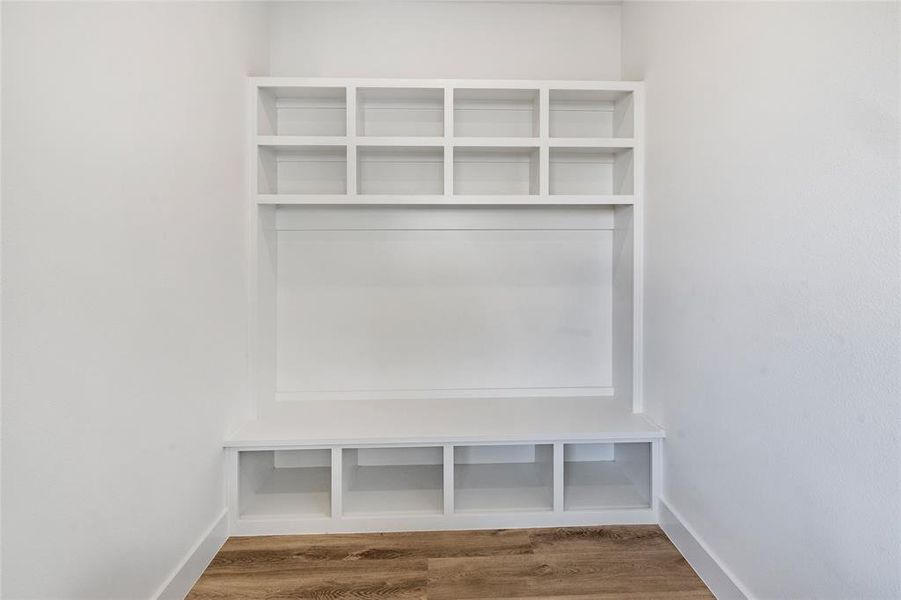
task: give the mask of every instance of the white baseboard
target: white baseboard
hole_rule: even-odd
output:
[[[228,537],[228,516],[226,508],[194,545],[185,556],[152,598],[156,600],[183,600],[222,546]]]
[[[663,499],[659,500],[659,521],[662,529],[718,600],[754,600],[753,597],[697,535],[694,529]]]

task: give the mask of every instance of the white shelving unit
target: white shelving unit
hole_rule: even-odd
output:
[[[572,525],[656,522],[661,430],[641,414],[642,83],[632,82],[397,80],[256,78],[249,85],[250,253],[251,391],[246,421],[226,438],[231,531],[233,535]]]
[[[578,204],[617,205],[634,203],[635,97],[641,93],[641,83],[623,82],[461,81],[441,80],[334,80],[262,78],[252,82],[258,181],[255,198],[258,204],[454,204],[456,196],[481,196],[477,204]]]

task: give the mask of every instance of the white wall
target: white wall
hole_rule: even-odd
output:
[[[223,508],[220,450],[227,409],[241,401],[245,384],[243,129],[243,77],[264,72],[269,49],[273,74],[380,77],[620,78],[620,6],[580,4],[276,3],[267,22],[263,4],[165,3],[58,4],[4,2],[2,28],[3,225],[3,592],[5,598],[147,598]],[[899,432],[898,82],[897,4],[625,4],[623,75],[648,80],[647,403],[668,431],[665,499],[692,525],[753,594],[763,598],[888,598],[901,596],[898,578]]]
[[[265,71],[267,56],[265,9],[256,4],[168,3],[2,3],[3,246],[3,598],[149,598],[224,508],[221,460],[226,410],[245,394],[246,313],[244,275],[244,76]]]
[[[755,597],[786,599],[901,598],[899,459],[901,427],[899,375],[899,5],[895,3],[626,3],[623,10],[624,76],[647,79],[646,396],[649,411],[667,428],[665,497]]]
[[[381,77],[457,78],[620,79],[620,5],[470,2],[460,3],[413,2],[365,2],[276,2],[272,14],[271,69],[273,75]]]

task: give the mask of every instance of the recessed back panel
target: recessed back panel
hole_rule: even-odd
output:
[[[406,213],[393,223],[383,214],[367,221],[365,212],[341,220],[349,229],[332,228],[328,210],[305,219],[301,214],[279,219],[277,276],[277,391],[282,399],[392,397],[392,392],[437,391],[446,396],[456,390],[483,390],[486,396],[494,391],[554,388],[602,388],[611,387],[611,304],[613,231],[598,227],[607,217],[586,213],[544,218],[536,211],[516,219],[498,220],[502,213],[438,218],[424,210],[419,217]],[[567,226],[556,229],[531,228],[543,222]]]

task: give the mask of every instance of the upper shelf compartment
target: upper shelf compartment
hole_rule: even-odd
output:
[[[252,79],[258,107],[252,115],[251,132],[257,204],[502,205],[630,205],[638,201],[643,160],[641,132],[642,84],[635,82],[496,80],[288,78],[266,77]]]
[[[549,94],[550,104],[550,115],[549,130],[551,138],[631,138],[634,134],[633,93],[626,91],[572,90],[551,89]]]
[[[455,89],[454,94],[454,135],[458,137],[537,137],[539,133],[539,90],[491,89]]]
[[[343,136],[347,134],[346,89],[342,87],[261,87],[259,90],[258,135],[326,136]]]
[[[347,150],[342,146],[305,146],[289,147],[260,147],[259,152],[257,188],[259,194],[317,194],[340,195],[346,194]]]
[[[555,147],[550,149],[549,164],[549,191],[551,195],[630,195],[634,193],[634,150],[627,148],[617,148]]]
[[[444,135],[444,90],[424,88],[360,88],[357,92],[357,136],[373,136],[440,137]]]

